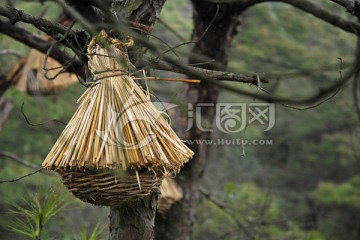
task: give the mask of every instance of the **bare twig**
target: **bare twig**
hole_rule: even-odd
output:
[[[340,5],[341,6],[342,6],[348,9],[349,8],[350,8],[354,7],[355,3],[355,1],[353,0],[329,0]]]
[[[301,99],[297,99],[286,97],[276,97],[252,92],[241,89],[216,80],[213,76],[207,76],[197,71],[190,67],[183,64],[168,56],[164,56],[164,60],[171,64],[175,69],[180,69],[182,73],[186,74],[192,77],[218,86],[229,91],[251,97],[268,101],[275,102],[280,102],[289,104],[306,105],[313,104],[321,101],[336,92],[350,80],[350,76],[344,77],[341,81],[337,81],[331,85],[323,89],[321,89],[315,94],[311,96]],[[153,49],[149,44],[149,49],[153,51],[157,51],[157,49]],[[255,81],[256,79],[256,73],[255,76]]]
[[[360,106],[359,89],[359,84],[360,78],[358,75],[354,77],[353,86],[353,93],[354,103],[357,115],[359,120],[360,120]]]
[[[247,229],[247,228],[243,222],[235,216],[233,214],[230,208],[223,203],[223,202],[213,197],[211,193],[204,188],[200,186],[199,189],[200,193],[207,199],[214,204],[226,214],[236,223],[237,227],[236,231],[240,231],[242,230],[246,236],[251,238],[252,240],[252,235]],[[223,239],[229,233],[224,233],[226,234],[222,235],[215,239]]]
[[[10,113],[13,108],[13,104],[12,101],[2,98],[0,98],[0,131],[1,129],[8,117]]]
[[[94,24],[91,23],[78,12],[72,7],[67,4],[66,3],[64,0],[53,0],[56,2],[71,16],[76,20],[86,29],[93,35],[96,35],[97,31],[98,32],[95,27]],[[66,31],[62,33],[65,34]]]
[[[23,55],[19,52],[13,49],[2,49],[4,50],[0,50],[0,56],[7,55],[13,55],[19,58],[23,57],[21,56]]]
[[[257,85],[258,81],[257,80],[257,74],[241,74],[233,73],[218,71],[209,70],[201,68],[193,67],[187,67],[190,69],[195,73],[201,74],[201,75],[209,77],[213,77],[214,79],[222,81],[230,81],[246,83]],[[159,61],[152,59],[148,58],[144,60],[144,65],[150,66],[150,68],[167,71],[185,74],[189,73],[188,72],[183,70],[183,69],[172,66],[163,61]],[[269,83],[269,79],[268,79],[264,76],[260,76],[260,81],[263,83]]]
[[[61,39],[63,35],[67,35],[66,40],[61,42],[61,43],[72,49],[76,53],[82,50],[84,46],[87,42],[87,36],[82,32],[77,33],[61,24],[56,22],[47,20],[40,17],[27,14],[22,11],[12,8],[4,7],[0,6],[0,15],[7,17],[10,21],[6,24],[1,26],[0,29],[5,27],[15,29],[16,27],[14,23],[21,21],[32,25],[53,38],[53,39],[57,40]],[[53,58],[58,60],[55,56]]]
[[[36,124],[31,123],[27,117],[24,111],[24,104],[25,104],[23,101],[21,108],[21,112],[25,119],[28,124],[32,126],[40,126],[46,124],[50,122],[56,122],[60,123],[64,125],[66,125],[68,124],[60,120],[55,119],[49,120]]]
[[[23,159],[16,155],[10,152],[4,151],[0,151],[0,156],[6,157],[15,161],[22,165],[32,169],[37,170],[41,167],[28,161],[24,159]],[[41,169],[40,172],[46,175],[51,176],[56,176],[51,172],[44,170],[46,169]]]
[[[181,72],[197,79],[200,79],[211,84],[215,84],[232,92],[268,101],[288,103],[302,105],[307,105],[316,103],[322,100],[328,96],[339,90],[342,86],[348,82],[349,78],[345,77],[343,81],[336,82],[332,85],[324,89],[320,89],[316,94],[302,99],[298,99],[278,97],[274,97],[240,89],[236,87],[220,82],[216,77],[205,75],[200,72],[193,69],[168,56],[163,56],[164,60],[170,64],[173,69],[177,69],[177,72]],[[346,26],[344,30],[347,30],[353,33],[360,32],[360,25],[357,23],[346,21],[333,14],[327,12],[312,3],[308,2],[305,0],[291,0],[287,1],[280,1],[285,2],[304,10],[304,11],[309,8],[314,7],[310,13],[316,15],[320,18],[324,15],[328,22],[339,22]],[[156,54],[162,53],[153,45],[148,42],[147,39],[137,36],[127,28],[125,26],[117,25],[116,30],[127,33],[137,38],[137,41],[147,47],[152,52]],[[86,27],[88,23],[87,20],[84,20],[81,15],[68,5],[63,7],[69,12],[75,11],[76,15],[72,16],[83,25]],[[263,2],[266,0],[259,0],[257,1],[251,1],[251,5],[248,1],[244,1],[244,4],[248,4],[249,7],[257,3]],[[89,28],[88,30],[93,32],[95,28]],[[64,1],[56,0],[62,2]]]
[[[36,165],[23,159],[22,159],[14,154],[6,151],[0,151],[0,156],[2,156],[10,158],[23,165],[32,169],[36,169],[35,170],[39,169],[39,166]]]
[[[18,26],[12,25],[8,22],[7,23],[0,20],[0,32],[1,32],[23,43],[32,48],[39,50],[40,52],[47,53],[47,52],[53,43],[44,39],[40,36],[32,33]],[[60,45],[56,44],[53,48],[49,56],[56,60],[62,64],[70,62],[72,63],[67,67],[67,71],[75,73],[81,77],[85,77],[82,62],[78,59],[73,60],[73,57],[64,52]]]
[[[7,17],[10,21],[13,26],[16,22],[23,22],[31,24],[40,30],[55,38],[56,40],[58,33],[63,34],[64,34],[68,31],[67,27],[66,27],[59,23],[52,21],[47,20],[40,17],[37,17],[23,12],[14,8],[12,8],[4,7],[0,6],[0,15]],[[77,37],[75,32],[71,31],[70,33],[69,31],[69,36],[75,39]]]
[[[317,4],[312,1],[304,0],[248,0],[242,1],[236,0],[242,3],[244,8],[249,8],[257,4],[265,2],[280,2],[284,3],[289,4],[324,21],[347,32],[357,35],[359,35],[360,31],[360,24],[353,21],[347,20],[322,8]],[[346,2],[344,1],[338,0],[337,2]]]
[[[359,92],[358,94],[359,89],[360,73],[360,68],[357,62],[354,73],[353,88],[353,95],[354,103],[356,111],[357,116],[360,121],[360,105]],[[360,48],[360,38],[358,38],[357,41],[357,54],[359,54]],[[360,59],[355,59],[357,60],[356,62],[360,60]]]
[[[345,8],[347,12],[348,12],[353,15],[358,16],[359,10],[359,5],[356,4],[356,0],[329,0]]]
[[[161,24],[173,34],[181,41],[186,42],[187,40],[176,31],[173,28],[160,18],[157,21]]]
[[[219,4],[215,5],[217,6],[216,11],[212,19],[207,27],[200,37],[200,38],[195,41],[192,41],[184,42],[173,47],[165,51],[158,55],[155,59],[158,59],[163,55],[169,52],[169,51],[173,51],[175,49],[185,45],[197,43],[201,41],[207,33],[208,32],[210,28],[213,24],[219,12]]]
[[[15,179],[10,180],[6,180],[0,181],[0,184],[5,183],[15,182],[27,177],[28,177],[37,173],[41,171],[43,168],[39,168],[39,169],[35,171],[20,177]]]
[[[61,65],[64,65],[56,68],[62,68],[58,72],[51,77],[47,74],[49,74],[49,71],[54,70],[54,68],[49,69],[47,66],[48,58],[51,53],[51,52],[56,44],[56,42],[53,42],[47,52],[45,56],[45,59],[43,65],[43,69],[45,73],[44,76],[49,80],[53,80],[63,73],[66,72],[66,67],[74,60],[76,56],[72,57],[74,58],[69,61]],[[65,34],[59,40],[59,42],[61,42],[65,40],[68,36],[68,35],[72,28],[74,24],[75,23],[72,23]]]

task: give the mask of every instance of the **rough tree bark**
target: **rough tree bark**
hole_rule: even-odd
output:
[[[130,240],[144,240],[153,239],[154,235],[154,224],[156,211],[158,203],[158,193],[154,192],[149,196],[135,203],[129,204],[124,204],[118,207],[111,207],[109,216],[110,222],[110,240],[121,240],[125,239]],[[132,0],[120,1],[113,0],[111,9],[115,17],[120,21],[124,19],[149,26],[153,25],[159,16],[165,0],[156,0],[136,1]],[[130,51],[129,54],[134,64],[141,61],[143,51],[138,46],[134,51]]]
[[[239,23],[239,16],[244,10],[239,3],[230,3],[217,5],[208,1],[196,0],[192,0],[194,8],[193,13],[193,19],[194,27],[192,37],[192,41],[198,41],[193,47],[192,52],[203,55],[216,61],[213,63],[201,65],[204,68],[214,70],[225,70],[228,62],[228,53],[231,41],[237,32],[236,28]],[[192,145],[191,147],[195,154],[194,159],[190,160],[182,169],[176,179],[183,190],[184,194],[184,198],[173,206],[164,218],[157,219],[156,226],[156,239],[191,239],[192,227],[194,222],[196,213],[196,208],[199,198],[199,181],[202,175],[206,161],[206,156],[208,148],[204,143],[200,145]],[[185,98],[194,106],[201,103],[211,103],[216,104],[219,93],[219,88],[206,82],[201,84],[188,84]],[[185,134],[184,139],[209,139],[212,135],[208,132],[203,132],[198,129],[194,122],[194,126]],[[215,107],[204,110],[201,116],[202,122],[202,126],[211,127],[215,114]],[[201,39],[202,36],[212,21],[214,21],[205,36]],[[195,63],[196,59],[189,59],[189,63]],[[217,16],[217,7],[219,7]]]
[[[144,240],[153,239],[154,233],[154,222],[158,201],[158,194],[155,193],[143,199],[131,204],[125,204],[121,206],[117,207],[111,207],[109,218],[110,220],[110,239],[113,240],[128,239],[132,240],[133,239]]]

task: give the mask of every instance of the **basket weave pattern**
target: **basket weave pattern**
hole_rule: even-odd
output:
[[[78,170],[65,170],[63,171],[58,171],[62,179],[63,183],[73,195],[81,200],[95,205],[106,206],[117,206],[126,203],[135,201],[140,198],[147,196],[152,192],[158,191],[163,175],[162,173],[145,170],[140,172],[141,177],[139,182],[135,171],[129,171],[125,172],[121,171],[103,170],[88,170],[84,171]],[[141,189],[139,186],[140,183]]]

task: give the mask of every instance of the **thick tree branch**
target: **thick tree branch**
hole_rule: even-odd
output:
[[[351,78],[347,75],[342,79],[335,82],[331,85],[325,88],[321,89],[316,93],[311,96],[301,99],[296,99],[289,97],[280,97],[262,94],[255,92],[248,91],[225,83],[216,79],[215,77],[211,75],[207,76],[198,71],[192,69],[194,68],[178,62],[177,60],[167,56],[163,56],[164,60],[179,71],[177,71],[185,74],[193,78],[202,80],[202,81],[211,83],[229,91],[235,93],[267,101],[272,102],[278,102],[286,104],[303,105],[311,105],[322,101],[331,95],[340,90]],[[147,45],[150,51],[157,52],[159,51],[150,45]]]
[[[56,2],[63,8],[65,12],[71,16],[76,20],[90,33],[95,35],[97,32],[95,25],[90,22],[75,9],[67,4],[64,0],[53,0]],[[88,7],[91,8],[91,3],[92,1],[87,2],[89,3]],[[82,4],[84,4],[83,2]]]
[[[35,16],[27,14],[22,11],[18,10],[14,8],[9,8],[0,6],[0,15],[4,16],[8,18],[11,24],[14,24],[18,22],[23,22],[31,24],[40,30],[55,38],[55,39],[59,36],[54,35],[54,32],[62,34],[66,34],[67,33],[70,38],[76,38],[76,34],[74,31],[68,30],[68,28],[59,23],[52,21],[47,20],[40,17]]]
[[[47,20],[39,17],[24,13],[24,12],[13,8],[1,7],[0,5],[0,15],[7,17],[9,20],[10,25],[15,25],[16,22],[24,22],[32,25],[56,40],[61,40],[61,43],[72,49],[75,53],[81,52],[87,44],[88,40],[84,33],[77,33],[68,28],[61,24],[56,22]],[[66,37],[64,40],[64,35]]]
[[[163,56],[163,59],[170,64],[173,71],[189,75],[196,78],[215,84],[223,88],[236,93],[268,101],[272,101],[286,103],[297,104],[301,105],[312,104],[323,99],[333,93],[346,83],[348,79],[344,81],[340,81],[325,89],[320,90],[318,93],[305,99],[296,99],[270,96],[247,91],[226,84],[219,81],[219,77],[224,73],[222,72],[218,73],[204,74],[190,67],[180,63],[178,61],[167,56]],[[322,9],[316,5],[305,0],[267,0],[287,3],[299,8],[339,27],[340,27],[349,32],[354,33],[360,32],[360,24],[345,20],[337,16]],[[23,34],[18,34],[9,29],[16,29],[16,26],[11,26],[8,22],[8,24],[0,24],[0,31],[20,41],[25,41],[28,46],[36,48],[43,52],[46,52],[50,45],[50,43],[44,46],[38,42],[43,43],[38,37],[35,41],[30,38],[32,34],[28,36],[28,40],[21,36]],[[41,20],[36,17],[31,17],[18,11],[19,16],[11,18],[16,20],[24,18],[28,23],[37,24]],[[155,46],[151,44],[144,38],[138,36],[137,41],[147,47],[151,51],[156,54],[162,54]],[[233,76],[229,78],[229,75],[222,80],[229,80],[254,83],[254,75],[239,78]],[[64,53],[63,52],[53,51],[50,56],[62,63],[68,61],[69,57],[63,57]],[[255,0],[253,1],[246,1],[242,2],[247,8],[259,3],[267,1],[265,0]],[[82,73],[79,76],[84,76],[83,72],[78,70],[78,66],[71,65],[70,72]],[[10,16],[11,10],[5,11],[4,8],[0,7],[0,15]],[[68,29],[63,26],[55,26],[55,29],[65,34]],[[124,30],[124,26],[118,26],[117,28],[120,32]],[[53,26],[46,22],[46,26],[51,30]],[[7,30],[2,28],[7,25]],[[80,23],[81,23],[81,19],[77,19]],[[77,65],[78,61],[74,63]]]
[[[42,38],[38,35],[31,33],[19,27],[6,23],[0,21],[0,32],[1,32],[25,44],[30,47],[38,50],[44,53],[46,53],[50,47],[51,43]],[[208,77],[212,77],[217,80],[229,81],[233,81],[252,84],[257,85],[258,83],[257,74],[240,74],[230,73],[218,71],[214,71],[193,67],[188,68],[197,73]],[[66,69],[70,72],[75,73],[84,79],[84,76],[83,66],[80,60],[74,59],[63,51],[60,44],[55,46],[50,54],[50,56],[58,61],[63,64],[71,61],[70,66]],[[154,69],[163,70],[180,73],[186,74],[189,73],[181,68],[172,66],[161,61],[157,61],[150,59],[144,60],[144,65],[149,66]],[[259,80],[263,83],[268,83],[269,81],[266,77],[260,76]]]
[[[332,86],[308,98],[299,100],[288,98],[281,98],[255,93],[243,90],[226,84],[219,81],[220,76],[226,79],[221,79],[223,80],[236,81],[248,83],[254,83],[254,75],[244,75],[243,77],[240,75],[232,75],[230,72],[227,76],[223,76],[224,72],[213,71],[206,74],[202,71],[198,71],[197,68],[187,66],[167,56],[164,56],[164,60],[169,63],[170,63],[171,67],[165,67],[167,64],[152,62],[152,68],[154,65],[161,64],[157,68],[185,74],[189,75],[202,80],[210,82],[230,91],[252,97],[254,97],[268,101],[278,101],[283,103],[304,104],[311,104],[322,99],[335,91],[344,84],[344,80],[340,83],[336,83]],[[0,22],[0,31],[13,38],[24,43],[25,44],[42,52],[46,53],[52,44],[39,36],[31,33],[21,28],[14,26],[9,23]],[[83,71],[83,66],[79,60],[72,60],[58,45],[53,47],[53,51],[49,55],[61,63],[65,63],[72,61],[70,66],[66,69],[69,71],[77,74],[82,77],[84,77],[85,71]],[[146,41],[141,42],[148,47],[152,51],[158,54],[161,52]],[[266,82],[266,79],[260,77],[261,82]]]
[[[354,6],[355,5],[355,1],[353,0],[329,0],[336,3],[348,9],[352,9]]]
[[[358,0],[329,0],[333,2],[334,2],[343,7],[346,8],[346,11],[355,16],[359,17],[360,15],[360,1]]]
[[[249,8],[257,4],[265,2],[280,2],[289,4],[305,12],[310,14],[347,32],[352,33],[356,35],[360,35],[360,24],[352,21],[347,20],[322,8],[316,4],[311,1],[303,0],[248,0],[240,2],[244,4],[244,8]],[[345,4],[350,1],[340,0],[333,0],[334,2]]]
[[[25,44],[42,52],[46,53],[52,44],[38,36],[33,34],[21,28],[8,23],[8,24],[0,22],[0,31]],[[12,17],[12,19],[23,20],[34,25],[41,24],[37,27],[42,30],[44,29],[40,25],[44,22],[49,31],[54,32],[58,31],[65,34],[68,29],[60,24],[51,22],[37,17],[26,14],[18,10],[0,7],[0,15],[8,16],[14,11],[19,17]],[[212,77],[217,80],[234,81],[258,85],[258,80],[256,74],[238,74],[206,70],[193,67],[188,67],[195,72],[201,74],[201,72],[205,76]],[[150,65],[151,68],[187,74],[188,72],[183,70],[182,68],[178,68],[159,61],[149,60],[145,62]],[[59,45],[54,47],[54,48],[50,55],[52,57],[63,64],[69,61],[72,57],[67,56],[65,52],[61,50],[60,45]],[[70,67],[66,70],[77,74],[82,77],[84,77],[84,73],[81,62],[78,60],[72,60]],[[264,77],[259,77],[260,82],[265,83],[270,82]],[[70,36],[76,33],[69,31]],[[72,36],[76,38],[76,35]]]
[[[241,74],[218,71],[209,70],[201,68],[195,67],[189,67],[193,72],[207,77],[211,77],[217,80],[222,81],[230,81],[246,83],[257,85],[260,83],[269,83],[269,79],[264,76],[259,76],[256,74]],[[152,59],[147,59],[144,61],[144,65],[148,66],[153,69],[168,71],[178,73],[187,74],[188,72],[181,68],[176,67],[170,65],[165,62],[161,61],[157,61]]]
[[[53,43],[50,42],[44,39],[40,36],[32,33],[24,29],[14,25],[8,22],[4,22],[0,20],[0,32],[7,35],[12,38],[23,43],[28,46],[46,54],[49,49]],[[75,73],[79,76],[83,78],[85,77],[84,67],[80,60],[69,55],[62,49],[62,45],[58,44],[55,44],[50,52],[49,56],[56,60],[65,66],[67,66],[66,70],[70,72]]]
[[[312,2],[304,0],[279,0],[282,2],[287,3],[294,6],[295,7],[313,15],[314,16],[339,28],[343,29],[343,30],[353,34],[360,35],[360,24],[344,19],[337,15],[325,10]]]

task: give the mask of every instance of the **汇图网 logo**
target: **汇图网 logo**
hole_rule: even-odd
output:
[[[271,103],[220,103],[216,104],[208,103],[202,103],[195,106],[188,104],[188,122],[186,131],[190,130],[195,125],[200,130],[206,132],[212,132],[213,128],[212,124],[208,124],[203,119],[203,112],[211,110],[211,111],[215,111],[215,127],[220,131],[226,133],[235,133],[243,131],[247,125],[254,124],[258,124],[265,127],[264,132],[272,129],[275,124],[275,104]]]

